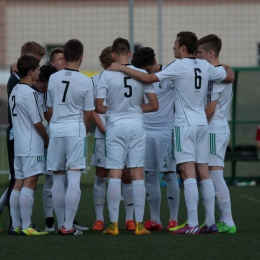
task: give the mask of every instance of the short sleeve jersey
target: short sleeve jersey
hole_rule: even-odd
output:
[[[36,91],[31,88],[28,84],[20,83],[15,86],[10,95],[9,100],[9,105],[11,110],[11,114],[14,131],[14,146],[15,156],[44,156],[44,145],[43,140],[35,129],[34,124],[38,123],[42,121],[42,117],[40,111],[38,103],[38,96]]]
[[[96,99],[97,90],[97,86],[100,78],[102,74],[102,72],[98,74],[97,73],[94,77],[93,75],[92,79],[94,87],[94,98]],[[99,127],[96,127],[95,132],[95,138],[103,138],[106,136],[97,128]],[[105,128],[106,124],[105,114],[98,114],[101,120],[103,125],[104,125]]]
[[[121,72],[108,71],[104,71],[102,74],[98,84],[97,90],[97,94],[96,98],[106,99],[107,105],[107,111],[106,115],[107,123],[106,128],[108,128],[113,124],[126,123],[143,125],[143,113],[141,107],[143,99],[144,93],[155,93],[154,88],[152,84],[144,84]],[[130,68],[141,71],[147,73],[145,70],[138,69],[131,65],[125,65]]]
[[[155,112],[145,113],[144,114],[144,118],[145,130],[149,132],[168,132],[172,130],[174,126],[174,85],[172,81],[164,81],[160,83],[157,82],[153,84],[154,86],[155,93],[156,93],[159,105],[159,110]],[[145,103],[148,103],[148,100],[144,94]],[[164,68],[163,66],[162,69]]]
[[[208,125],[204,108],[204,100],[207,92],[208,84],[209,80],[220,82],[226,78],[226,74],[225,70],[221,67],[215,67],[206,61],[204,60],[193,58],[183,58],[172,63],[168,65],[165,69],[160,72],[156,73],[156,74],[160,81],[169,80],[174,82],[175,110],[175,126],[204,125]]]
[[[228,126],[229,111],[233,93],[232,92],[232,84],[218,83],[212,82],[214,81],[209,81],[208,84],[207,99],[207,103],[217,100],[218,100],[217,103],[216,107],[215,112],[209,124],[209,130],[215,131],[216,127],[223,126]]]
[[[51,75],[48,86],[47,102],[47,106],[53,108],[53,112],[52,117],[50,121],[49,127],[50,133],[50,137],[62,137],[75,136],[86,137],[86,129],[84,121],[84,111],[90,111],[94,110],[94,106],[93,85],[92,80],[88,77],[76,70],[64,69]]]
[[[14,73],[12,73],[9,78],[7,84],[7,89],[8,101],[9,99],[9,98],[13,89],[20,81],[20,76],[18,74]],[[12,127],[12,120],[11,113],[9,105],[9,101],[8,103],[8,122],[9,124],[8,131],[10,131]]]

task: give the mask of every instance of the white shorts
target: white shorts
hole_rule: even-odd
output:
[[[124,169],[125,165],[129,168],[143,167],[145,158],[146,135],[145,131],[144,126],[139,125],[135,124],[119,124],[110,127],[106,132],[105,137],[105,143],[106,169]]]
[[[24,179],[33,176],[37,175],[42,174],[45,172],[45,163],[44,156],[35,156],[21,157],[15,156],[14,159],[14,165],[15,175],[15,179]]]
[[[175,146],[175,154],[176,164],[187,162],[204,163],[208,163],[208,126],[175,126],[174,136]]]
[[[209,154],[208,159],[208,165],[211,166],[219,166],[224,167],[224,162],[226,150],[230,139],[230,134],[210,133],[208,135],[208,150]]]
[[[95,138],[94,141],[94,149],[91,160],[90,164],[91,166],[95,166],[105,168],[106,166],[105,160],[106,162],[105,153],[105,139],[103,138]]]
[[[73,169],[86,169],[86,137],[51,137],[49,143],[47,155],[47,170],[54,171]]]
[[[146,147],[145,164],[144,169],[145,171],[162,172],[176,171],[176,167],[174,155],[174,145],[172,135],[170,132],[167,136],[167,134],[165,134],[146,132]]]

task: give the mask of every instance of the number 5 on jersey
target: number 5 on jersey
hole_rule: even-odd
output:
[[[126,98],[130,98],[132,95],[132,86],[127,84],[127,79],[131,79],[131,77],[124,77],[124,88],[128,88],[128,91],[124,93],[124,95]]]
[[[62,83],[66,84],[66,85],[63,96],[62,101],[63,102],[65,102],[67,92],[70,82],[68,81],[62,81]]]

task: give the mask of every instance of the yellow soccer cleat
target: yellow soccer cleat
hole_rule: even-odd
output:
[[[148,234],[146,235],[150,234],[150,230],[149,232],[144,226],[142,221],[142,223],[138,222],[136,222],[135,225],[135,235],[141,235]]]
[[[25,229],[22,229],[20,233],[21,235],[34,236],[40,236],[49,234],[49,232],[43,231],[35,227],[29,227]]]
[[[103,234],[112,235],[119,235],[118,222],[113,222],[115,223],[110,223],[109,227],[104,231],[102,232]]]

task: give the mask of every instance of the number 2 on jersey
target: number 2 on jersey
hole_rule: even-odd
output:
[[[127,93],[126,91],[124,94],[125,97],[130,98],[132,95],[132,86],[127,84],[127,79],[131,79],[131,77],[124,77],[124,88],[128,88],[129,89]]]
[[[199,68],[195,68],[194,70],[195,74],[195,89],[200,89],[201,87],[201,76],[197,74],[202,72],[201,71]]]
[[[12,109],[12,114],[13,116],[17,116],[18,115],[14,113],[15,105],[16,107],[15,101],[15,97],[13,94],[12,99],[13,103],[14,101]]]
[[[63,96],[62,101],[63,102],[65,102],[67,92],[70,82],[68,81],[63,81],[61,82],[66,84],[66,85]]]

